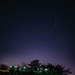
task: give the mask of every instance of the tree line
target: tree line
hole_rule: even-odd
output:
[[[24,62],[23,62],[21,66],[17,65],[19,66],[11,65],[13,66],[8,66],[4,64],[0,64],[0,75],[68,75],[72,73],[69,68],[67,69],[65,69],[65,66],[57,64],[58,65],[54,65],[50,63],[44,64],[40,63],[40,61],[36,59],[31,61],[30,62],[27,66]],[[2,72],[2,70],[8,70],[7,74],[6,72]]]

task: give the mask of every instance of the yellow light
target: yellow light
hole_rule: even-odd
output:
[[[2,72],[10,72],[7,70],[0,70]]]

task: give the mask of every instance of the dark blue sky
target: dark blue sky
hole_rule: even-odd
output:
[[[13,64],[21,64],[22,61],[28,62],[33,59],[38,59],[42,62],[46,62],[45,63],[49,62],[55,64],[59,64],[66,65],[64,66],[71,68],[74,72],[75,66],[75,46],[75,10],[75,3],[72,1],[66,1],[60,0],[62,1],[56,0],[49,0],[51,1],[42,0],[38,1],[32,0],[23,1],[17,0],[9,1],[11,0],[4,1],[6,0],[2,0],[1,2],[0,0],[0,63]]]

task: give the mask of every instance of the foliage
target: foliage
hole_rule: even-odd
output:
[[[28,68],[24,62],[23,62],[22,66],[12,66],[9,71],[10,73],[10,75],[68,75],[72,73],[70,70],[71,69],[64,69],[66,68],[62,65],[58,65],[60,64],[55,65],[51,64],[52,63],[44,64],[40,63],[40,61],[36,59],[36,60],[29,61],[31,62],[28,64],[29,66]],[[1,64],[0,67],[0,69],[8,69],[7,65]]]
[[[4,64],[1,63],[0,65],[0,69],[4,70],[8,70],[8,66]]]

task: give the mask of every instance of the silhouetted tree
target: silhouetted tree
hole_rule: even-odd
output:
[[[57,75],[67,75],[73,73],[69,70],[71,69],[64,69],[66,68],[62,65],[58,65],[60,64],[56,65],[55,66],[54,73]]]
[[[21,75],[20,68],[19,64],[17,67],[16,74],[17,75]]]
[[[13,65],[10,69],[10,75],[15,75],[15,67]]]
[[[8,65],[2,64],[0,64],[0,69],[4,70],[8,70]]]
[[[55,66],[50,63],[49,64],[48,62],[47,67],[50,71],[54,70],[55,67],[53,67]]]
[[[25,63],[24,60],[21,64],[22,67],[28,67],[28,63]]]
[[[35,59],[37,60],[34,60],[30,61],[30,65],[29,63],[30,69],[30,74],[33,75],[35,74],[36,75],[37,68],[39,68],[41,64],[39,60]]]
[[[35,59],[37,60],[34,60],[30,61],[30,65],[29,63],[30,68],[36,69],[36,68],[40,67],[41,64],[39,60]]]
[[[71,69],[64,69],[66,68],[62,65],[56,64],[58,65],[54,65],[50,63],[46,64],[41,64],[39,60],[35,59],[37,60],[34,60],[30,61],[29,67],[27,66],[25,66],[27,65],[23,62],[22,66],[12,66],[9,71],[11,72],[9,72],[10,74],[11,75],[68,75],[72,73],[70,70]],[[0,67],[1,70],[8,70],[8,66],[3,64],[1,64]],[[0,74],[1,75],[2,75],[1,71]]]

